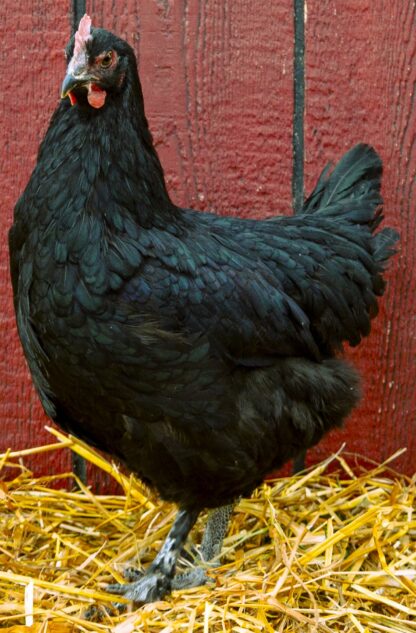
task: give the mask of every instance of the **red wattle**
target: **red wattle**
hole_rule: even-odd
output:
[[[96,84],[90,83],[88,86],[88,93],[87,98],[90,105],[95,108],[101,108],[105,103],[106,96],[107,92]]]

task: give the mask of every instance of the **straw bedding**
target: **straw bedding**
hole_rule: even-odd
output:
[[[172,522],[176,508],[156,501],[135,479],[125,477],[117,468],[79,441],[50,429],[58,440],[48,446],[0,455],[0,477],[7,467],[8,479],[0,481],[0,631],[69,633],[83,631],[166,633],[182,632],[292,633],[407,633],[416,632],[416,475],[412,480],[381,465],[365,471],[355,466],[354,473],[344,454],[338,454],[300,476],[277,479],[264,484],[250,499],[242,499],[236,508],[222,554],[221,566],[210,568],[211,585],[172,594],[167,600],[123,612],[112,605],[117,598],[105,592],[106,583],[123,581],[123,570],[132,564],[146,566],[158,550]],[[69,447],[114,476],[124,488],[124,496],[95,495],[72,476],[79,490],[63,491],[56,486],[67,474],[38,479],[24,467],[24,455]],[[205,521],[203,516],[192,534],[197,543]]]

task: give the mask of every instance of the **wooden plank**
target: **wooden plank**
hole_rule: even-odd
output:
[[[370,142],[380,151],[385,165],[383,188],[386,224],[399,229],[402,236],[399,255],[393,262],[388,274],[389,285],[370,338],[358,348],[347,353],[363,373],[365,389],[361,407],[353,416],[344,431],[335,433],[317,449],[311,457],[323,456],[346,440],[348,450],[364,453],[376,460],[384,459],[402,446],[407,446],[408,452],[392,466],[414,472],[416,460],[416,281],[415,270],[416,244],[415,183],[416,161],[416,123],[414,106],[416,74],[415,3],[411,0],[392,2],[384,0],[354,2],[350,0],[335,2],[311,0],[307,4],[306,45],[306,142],[307,158],[306,169],[307,191],[311,188],[321,166],[329,159],[338,157],[349,147],[359,141]]]
[[[1,156],[2,204],[0,247],[0,410],[0,452],[9,447],[25,448],[50,441],[50,436],[42,429],[46,420],[31,382],[15,327],[8,263],[7,232],[12,220],[12,210],[30,175],[35,163],[38,145],[46,130],[50,116],[59,99],[59,89],[65,68],[63,48],[70,29],[70,13],[62,10],[62,3],[57,3],[53,0],[16,0],[16,2],[3,2],[0,6],[0,22],[2,26],[2,54],[0,58],[2,125],[0,131]],[[44,459],[50,473],[68,469],[70,461],[68,451],[58,451]],[[28,457],[27,463],[34,465]]]
[[[293,18],[290,0],[272,4],[264,0],[257,3],[255,13],[249,0],[217,0],[207,3],[202,0],[158,1],[145,3],[131,0],[113,12],[111,0],[96,2],[92,0],[86,3],[94,22],[118,33],[136,46],[147,113],[164,167],[172,196],[177,204],[253,217],[262,217],[289,209],[291,180],[292,55]]]

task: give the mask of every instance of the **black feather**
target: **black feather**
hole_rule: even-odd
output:
[[[326,167],[300,215],[263,221],[245,220],[178,208],[171,202],[146,120],[134,53],[127,43],[104,30],[93,30],[89,45],[95,54],[114,49],[120,66],[104,80],[105,103],[100,109],[90,107],[84,87],[76,88],[77,106],[61,100],[39,152],[37,165],[16,207],[10,235],[11,270],[18,329],[34,382],[46,412],[62,427],[116,457],[157,489],[162,497],[194,510],[226,504],[256,487],[264,476],[318,441],[331,428],[341,424],[359,398],[358,376],[345,361],[333,358],[346,340],[355,345],[370,332],[370,321],[377,312],[377,298],[384,290],[383,272],[398,236],[391,228],[374,233],[382,218],[380,190],[381,160],[371,147],[361,144],[349,151],[331,171]]]

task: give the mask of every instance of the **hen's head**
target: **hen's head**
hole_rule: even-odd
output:
[[[66,55],[68,62],[67,73],[61,88],[61,98],[69,97],[72,105],[77,103],[98,109],[104,106],[107,98],[122,91],[126,80],[126,76],[130,60],[134,58],[134,53],[128,44],[111,33],[103,29],[91,28],[91,20],[88,15],[84,15],[79,24],[78,30],[72,38],[66,49]]]

